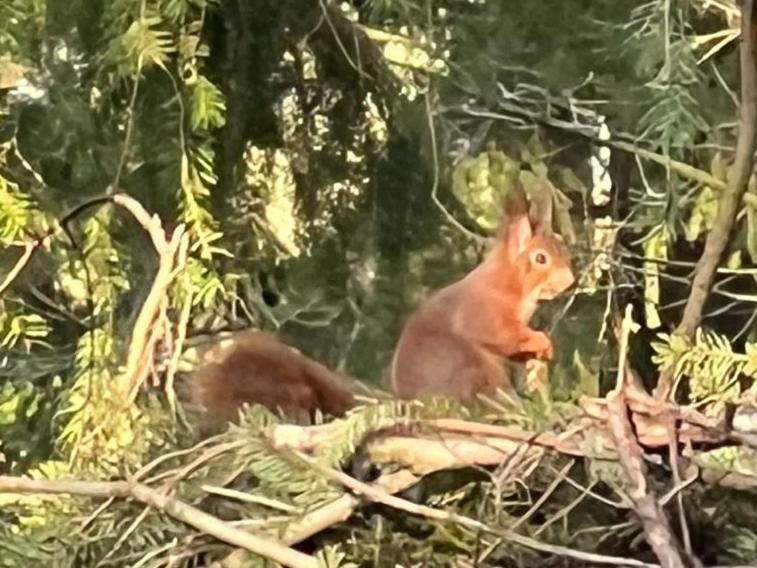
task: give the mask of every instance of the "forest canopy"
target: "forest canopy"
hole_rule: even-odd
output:
[[[757,118],[757,19],[752,0],[499,2],[495,0],[3,0],[0,14],[0,566],[600,566],[729,566],[757,564],[755,397],[757,386],[757,184],[753,164]],[[556,346],[549,366],[516,368],[517,388],[470,406],[446,399],[411,401],[392,397],[388,376],[394,350],[409,314],[436,292],[474,269],[500,234],[503,205],[518,187],[551,201],[552,227],[569,249],[576,282],[567,294],[541,305],[532,321]],[[192,374],[214,348],[249,328],[275,332],[282,341],[361,385],[357,405],[343,417],[298,424],[259,406],[244,409],[238,425],[209,426],[188,396]]]

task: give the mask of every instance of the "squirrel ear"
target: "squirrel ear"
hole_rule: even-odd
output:
[[[540,182],[541,187],[531,197],[528,215],[532,229],[535,234],[548,234],[552,232],[553,195],[551,189],[542,182]]]
[[[508,218],[505,230],[505,236],[508,254],[512,260],[525,251],[533,234],[531,223],[527,215],[516,215]]]
[[[513,259],[524,251],[533,234],[532,225],[530,219],[528,199],[520,179],[516,179],[507,193],[504,203],[504,215],[501,227],[501,238],[505,243],[508,256]]]
[[[528,214],[529,206],[528,198],[522,183],[520,179],[515,179],[506,194],[504,202],[504,213],[506,218],[505,222],[510,218],[515,218],[519,216],[524,216]]]

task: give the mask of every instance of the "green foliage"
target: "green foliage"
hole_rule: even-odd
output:
[[[41,316],[34,314],[25,314],[11,315],[0,309],[0,336],[2,339],[0,346],[6,348],[12,348],[22,344],[28,351],[32,344],[47,336],[50,330],[48,323]]]
[[[4,470],[12,472],[25,471],[29,463],[34,463],[45,456],[49,449],[50,441],[48,432],[40,430],[36,425],[47,423],[54,408],[51,402],[51,394],[37,389],[31,381],[6,381],[0,390],[0,460]],[[60,381],[58,377],[51,390],[56,393],[60,388]]]
[[[713,412],[723,403],[737,401],[743,393],[738,379],[743,375],[752,379],[757,378],[757,344],[747,343],[744,354],[734,352],[727,338],[713,332],[699,328],[692,344],[679,335],[659,334],[659,341],[652,344],[656,354],[653,361],[663,369],[672,371],[677,379],[687,377],[692,400],[700,402],[718,403],[710,407]]]
[[[191,99],[192,103],[190,117],[192,130],[209,130],[213,128],[221,128],[225,123],[225,114],[226,108],[223,96],[219,89],[205,77],[199,75],[191,93]],[[212,164],[212,159],[204,161],[206,166]]]
[[[328,437],[312,456],[321,466],[343,469],[368,435],[377,429],[447,415],[538,429],[563,428],[575,417],[577,396],[600,394],[600,378],[616,363],[607,328],[623,289],[645,303],[648,330],[666,325],[667,277],[677,258],[680,233],[696,247],[712,227],[720,190],[676,170],[673,159],[725,181],[731,162],[733,104],[721,86],[738,84],[734,53],[719,52],[703,67],[692,37],[722,22],[661,2],[547,3],[376,1],[365,3],[179,0],[120,0],[109,2],[10,0],[0,4],[0,284],[34,239],[56,228],[0,297],[0,455],[5,469],[39,478],[120,478],[196,439],[166,407],[164,389],[128,404],[120,390],[133,323],[151,287],[158,263],[150,239],[126,212],[111,205],[81,212],[57,232],[56,220],[85,199],[113,189],[126,192],[158,216],[169,239],[178,223],[188,230],[164,304],[169,335],[153,351],[152,369],[161,381],[176,377],[180,400],[190,352],[205,334],[246,326],[273,328],[316,359],[379,383],[405,315],[417,303],[473,266],[481,254],[479,242],[450,219],[465,216],[486,233],[499,224],[499,204],[518,174],[528,191],[547,187],[554,197],[556,228],[573,247],[586,298],[560,315],[553,389],[536,397],[498,398],[472,411],[438,401],[410,404],[384,400],[360,405],[345,417],[320,426]],[[190,564],[226,555],[230,549],[138,504],[116,501],[89,515],[101,504],[63,496],[2,496],[0,566]],[[242,447],[208,462],[200,447],[152,465],[150,484],[178,475],[178,497],[229,518],[261,521],[261,533],[278,535],[311,508],[345,493],[294,454],[271,447],[266,435],[279,424],[275,417],[256,407],[222,438]],[[312,541],[322,563],[334,566],[408,564],[448,566],[543,562],[538,555],[449,523],[400,518],[366,509],[330,536]],[[687,382],[692,401],[717,407],[751,394],[757,348],[750,340],[741,354],[718,328],[698,334],[692,346],[663,334],[654,361]],[[581,489],[563,482],[519,530],[548,542],[627,553],[640,528]],[[519,478],[521,464],[506,464],[454,489],[430,490],[426,502],[480,519],[496,529],[511,528],[554,479],[553,464],[543,464],[542,477]],[[608,211],[628,217],[624,226],[576,221],[595,212],[587,165],[603,120],[613,136],[662,153],[657,161],[612,159],[618,179]],[[755,524],[726,510],[711,533],[730,559],[753,561]],[[729,254],[751,279],[747,258],[755,259],[755,214],[749,207]],[[753,457],[720,452],[700,464],[707,469],[751,474]],[[613,467],[595,463],[574,478],[612,496]],[[280,508],[210,495],[210,485],[272,499]],[[709,519],[712,508],[703,496],[690,507]],[[187,474],[184,459],[200,460]],[[532,134],[533,122],[550,125]]]
[[[466,209],[473,217],[479,225],[489,230],[493,230],[498,227],[500,220],[497,211],[517,181],[520,164],[507,156],[504,152],[493,149],[475,156],[465,157],[455,166],[452,175],[452,190],[458,199],[466,204]]]
[[[113,373],[115,356],[112,335],[104,330],[95,330],[82,337],[76,351],[74,382],[68,392],[62,414],[67,423],[60,433],[59,440],[74,465],[74,471],[115,474],[125,465],[138,463],[142,458],[151,435],[149,422],[140,409],[132,405],[125,405],[123,394]]]
[[[112,40],[104,57],[106,63],[116,66],[118,74],[122,76],[128,76],[141,73],[142,69],[148,70],[153,64],[165,70],[170,57],[175,49],[170,33],[160,29],[163,22],[159,14],[145,14],[134,20],[123,33]]]
[[[44,218],[34,206],[30,198],[20,191],[18,185],[6,179],[0,175],[0,243],[6,246],[20,240],[30,232],[37,231],[42,232],[45,228]]]
[[[680,37],[665,47],[663,62],[655,61],[650,63],[655,67],[659,66],[658,74],[647,86],[652,96],[649,109],[639,118],[639,128],[645,137],[660,141],[673,147],[685,148],[693,143],[697,131],[707,129],[708,126],[700,108],[701,104],[694,95],[692,87],[704,81],[704,75],[698,68],[688,40],[684,37]],[[655,44],[647,42],[648,47]]]

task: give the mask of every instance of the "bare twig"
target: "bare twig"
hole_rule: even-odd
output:
[[[668,452],[673,481],[675,487],[681,487],[683,486],[680,474],[677,430],[675,418],[669,418],[667,426],[669,439]],[[675,494],[678,517],[681,536],[685,553],[689,556],[693,555],[692,545],[683,500],[683,492],[679,490]]]
[[[0,476],[0,493],[22,493],[65,494],[101,498],[119,497],[136,499],[189,525],[224,542],[237,546],[291,568],[317,568],[318,564],[315,558],[292,549],[277,541],[256,536],[235,527],[194,507],[154,490],[146,485],[134,482],[122,481],[36,480],[20,477]]]
[[[570,460],[558,473],[555,478],[546,489],[541,496],[517,521],[511,525],[510,529],[515,530],[520,526],[542,507],[541,506],[545,503],[560,484],[564,481],[567,476],[569,471],[575,463],[575,460]]]
[[[194,298],[190,287],[187,285],[187,296],[184,300],[177,326],[177,335],[175,343],[172,347],[172,354],[166,370],[165,391],[167,395],[168,401],[173,413],[176,414],[177,410],[177,406],[176,395],[174,386],[176,373],[178,369],[186,338],[187,328],[189,327],[191,312],[193,305]],[[186,266],[188,247],[189,243],[188,239],[183,239],[178,251],[178,255],[177,266]],[[188,275],[184,277],[188,280]]]
[[[572,501],[558,511],[554,516],[543,523],[533,534],[534,537],[537,537],[553,524],[567,517],[570,512],[575,509],[578,505],[584,501],[594,485],[594,484],[588,486]]]
[[[482,237],[464,227],[447,209],[441,202],[438,197],[440,169],[436,137],[436,131],[434,123],[434,114],[431,103],[430,93],[426,93],[424,99],[432,154],[434,178],[431,193],[432,200],[437,207],[447,220],[452,225],[461,232],[475,241],[480,243],[484,241]]]
[[[244,447],[246,441],[241,440],[217,444],[207,449],[198,457],[189,463],[176,470],[162,472],[147,480],[149,484],[167,478],[166,491],[172,491],[178,483],[188,476],[198,468],[225,453]]]
[[[361,500],[351,495],[347,494],[325,505],[306,514],[298,520],[288,524],[282,540],[289,545],[298,543],[337,523],[347,519],[360,504]],[[408,470],[404,469],[393,473],[385,474],[375,481],[371,485],[391,494],[395,494],[408,488],[418,482],[418,478]]]
[[[222,439],[222,435],[217,435],[203,440],[197,444],[189,448],[182,449],[172,452],[165,453],[159,456],[152,461],[142,467],[133,475],[133,479],[138,481],[161,464],[169,460],[188,455],[204,447],[216,444]]]
[[[45,245],[47,241],[57,236],[70,221],[91,207],[111,200],[110,196],[99,196],[99,197],[88,199],[76,206],[64,215],[58,223],[53,223],[50,228],[41,235],[30,239],[24,243],[24,251],[14,266],[5,277],[0,285],[0,294],[2,294],[12,283],[28,264],[34,254]]]
[[[247,492],[235,490],[224,487],[213,486],[205,484],[200,488],[207,493],[226,497],[247,503],[253,503],[265,507],[292,514],[298,512],[298,508],[280,501],[263,496],[251,494]]]
[[[32,241],[24,243],[24,250],[16,263],[0,284],[0,294],[2,294],[12,283],[18,276],[28,263],[36,250],[42,245],[43,241],[39,239],[36,239]]]

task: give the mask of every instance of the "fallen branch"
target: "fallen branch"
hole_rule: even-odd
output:
[[[532,432],[519,427],[476,423],[457,419],[423,420],[423,434],[413,425],[395,427],[373,433],[363,446],[372,462],[378,464],[390,463],[402,465],[417,475],[425,475],[436,471],[477,466],[499,465],[520,452],[523,460],[534,459],[545,451],[553,451],[569,456],[608,460],[618,460],[616,442],[606,428],[613,411],[606,399],[588,398],[581,402],[582,415],[577,417],[563,432]],[[729,424],[724,411],[720,417],[704,417],[694,409],[665,403],[647,405],[647,400],[627,393],[634,392],[627,387],[624,396],[639,444],[647,448],[667,448],[673,441],[686,447],[713,448],[724,446],[757,446],[757,437],[749,433],[750,422]],[[286,424],[275,426],[268,435],[273,448],[291,449],[308,454],[316,453],[320,446],[327,443],[333,431],[332,424],[305,426]],[[681,423],[675,434],[676,440],[671,440],[670,419]],[[757,479],[752,479],[751,486],[757,486]],[[738,429],[743,426],[747,430],[742,432]]]
[[[606,431],[616,400],[591,399],[591,406],[597,416],[586,414],[578,418],[578,423],[564,432],[531,432],[517,427],[482,424],[454,419],[427,420],[421,429],[412,426],[374,432],[364,446],[368,458],[377,464],[390,462],[406,468],[394,476],[386,476],[369,486],[338,473],[327,473],[357,494],[345,495],[289,523],[275,544],[285,548],[347,519],[365,498],[400,508],[408,504],[403,500],[385,502],[385,498],[415,483],[418,477],[438,470],[484,465],[500,465],[518,457],[524,463],[531,462],[550,450],[576,456],[619,460],[617,444]],[[136,482],[39,482],[0,477],[0,492],[7,491],[67,493],[105,498],[133,497],[186,522],[197,529],[245,550],[232,553],[221,563],[225,567],[242,566],[248,552],[272,556],[249,541],[239,541],[237,532],[232,535],[223,532],[229,525],[209,516],[198,517],[193,508]],[[315,461],[306,455],[314,452],[333,435],[333,422],[309,427],[288,424],[275,426],[269,434],[272,448],[293,449],[310,463]],[[584,561],[639,566],[650,566],[642,562],[580,552],[566,547],[552,546],[510,531],[491,532],[490,527],[486,531],[514,544],[547,553],[578,558]],[[661,426],[669,416],[651,405],[649,414],[643,414],[647,400],[641,397],[635,401],[628,398],[627,413],[641,432],[639,439],[646,439],[663,448],[670,439],[657,431],[670,432]],[[187,466],[152,476],[152,482],[166,478],[174,478],[169,488],[209,460],[244,444],[243,439],[208,448]],[[419,508],[414,513],[463,525],[472,530],[482,529],[472,520],[462,520],[432,508]],[[709,431],[706,426],[691,424],[688,430],[689,440],[695,440],[698,431],[704,441],[729,439],[722,430]],[[139,470],[142,478],[162,462],[163,457]],[[685,410],[666,403],[664,407],[682,417],[687,416]],[[650,424],[655,432],[649,436],[644,434],[645,424]],[[260,530],[260,523],[256,523],[250,530]]]

